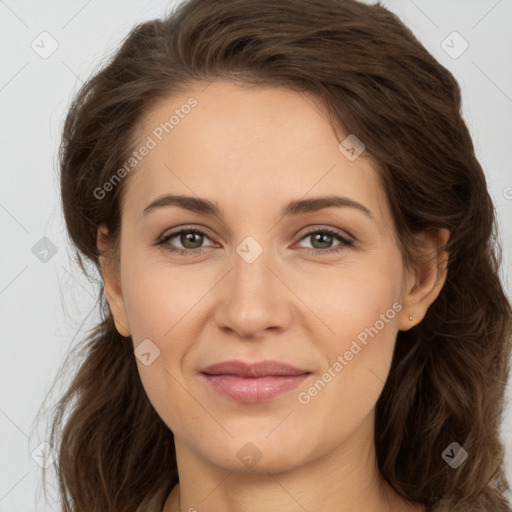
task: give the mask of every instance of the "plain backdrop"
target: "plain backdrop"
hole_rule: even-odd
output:
[[[0,0],[0,42],[2,50],[0,77],[0,224],[1,228],[0,273],[0,464],[0,512],[18,512],[59,510],[54,501],[45,503],[41,494],[41,452],[47,450],[42,427],[35,424],[36,415],[61,363],[71,347],[80,341],[98,317],[95,304],[98,284],[84,278],[74,262],[64,228],[59,200],[57,153],[64,116],[71,98],[78,88],[108,57],[135,24],[164,15],[171,4],[167,1],[30,1]],[[484,168],[499,220],[503,254],[502,276],[510,298],[510,270],[512,254],[512,33],[512,0],[387,0],[382,3],[400,16],[433,55],[455,75],[462,89],[464,116],[472,134],[477,154]],[[512,415],[509,392],[503,435],[506,442],[508,479],[512,481]]]

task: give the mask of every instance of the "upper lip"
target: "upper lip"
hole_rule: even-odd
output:
[[[310,373],[309,371],[297,368],[287,364],[276,361],[268,360],[252,363],[248,363],[237,360],[231,360],[218,363],[209,366],[201,370],[202,373],[210,375],[230,375],[242,377],[251,378],[270,376],[292,376]]]

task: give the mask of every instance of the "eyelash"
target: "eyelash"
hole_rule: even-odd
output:
[[[163,236],[157,241],[156,245],[161,246],[166,250],[172,253],[182,256],[195,256],[202,253],[207,248],[187,249],[173,248],[169,246],[167,247],[163,247],[169,240],[184,233],[192,233],[202,235],[207,238],[211,238],[206,233],[198,229],[185,227]],[[300,241],[314,234],[321,233],[331,235],[336,238],[342,243],[331,248],[325,249],[317,249],[303,248],[310,254],[316,255],[321,254],[328,254],[340,252],[348,247],[352,247],[354,242],[344,237],[337,232],[329,228],[322,228],[306,232],[300,239]]]

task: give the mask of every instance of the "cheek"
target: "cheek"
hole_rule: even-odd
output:
[[[126,313],[135,344],[146,338],[154,338],[164,341],[170,337],[175,329],[179,328],[181,323],[189,320],[194,313],[194,307],[211,286],[206,271],[185,271],[177,266],[172,267],[166,263],[143,255],[127,257],[125,261],[124,275],[122,271],[123,295]]]
[[[197,425],[205,419],[200,417],[200,411],[196,411],[187,392],[181,369],[182,362],[198,335],[192,328],[193,306],[198,300],[198,290],[186,284],[177,271],[171,272],[160,267],[158,263],[137,267],[137,265],[127,266],[127,273],[123,288],[125,305],[136,357],[139,347],[145,346],[144,352],[150,352],[149,364],[145,365],[144,358],[137,358],[137,366],[142,385],[149,400],[157,413],[172,431],[179,430],[183,423],[183,411],[187,411],[186,429],[192,433],[197,430]]]
[[[186,390],[187,385],[183,379],[183,365],[187,355],[200,337],[201,323],[194,320],[201,311],[201,298],[213,287],[214,281],[206,270],[184,272],[182,268],[169,266],[143,255],[137,256],[134,251],[125,257],[121,275],[125,308],[135,351],[145,343],[149,348],[151,362],[147,366],[138,358],[137,365],[142,384],[149,399],[156,411],[172,431],[182,423],[182,411],[187,410],[187,429],[195,431],[194,420],[199,421],[201,411],[196,411],[189,395]],[[153,345],[148,344],[149,339]]]
[[[374,326],[379,331],[384,331],[381,344],[391,349],[394,341],[393,333],[387,335],[388,331],[398,330],[398,313],[401,309],[402,265],[392,250],[389,255],[382,253],[376,258],[362,258],[338,272],[329,272],[321,282],[321,287],[317,285],[314,292],[309,294],[311,307],[329,330],[323,338],[325,343],[338,353],[352,340],[360,336],[364,340],[368,328],[373,331]],[[299,292],[306,298],[306,288]]]
[[[301,431],[318,432],[318,444],[314,448],[319,451],[328,451],[341,440],[347,439],[366,422],[374,409],[389,374],[397,332],[396,317],[402,306],[398,301],[392,302],[392,294],[382,296],[367,294],[363,294],[359,296],[349,295],[350,301],[336,322],[332,319],[331,324],[337,335],[323,337],[318,339],[317,347],[326,357],[326,362],[319,375],[305,387],[299,390],[297,399],[300,409],[298,416]]]
[[[392,252],[390,257],[377,258],[369,264],[362,262],[341,273],[337,279],[325,280],[321,292],[316,294],[313,309],[319,312],[319,316],[329,328],[324,335],[316,337],[317,348],[326,356],[326,362],[319,382],[312,388],[306,389],[303,402],[311,401],[322,407],[329,403],[339,405],[343,411],[352,411],[355,422],[357,417],[364,417],[374,406],[381,392],[388,375],[392,359],[398,328],[398,316],[402,308],[400,295],[402,274],[401,262]],[[333,416],[337,415],[337,411],[333,411]],[[340,412],[340,421],[344,413]]]

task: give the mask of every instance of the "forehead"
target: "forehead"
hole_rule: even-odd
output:
[[[385,200],[374,160],[364,153],[352,162],[339,148],[339,144],[349,135],[341,126],[336,126],[336,134],[329,122],[325,105],[315,97],[280,87],[247,86],[219,80],[206,84],[196,84],[185,92],[171,96],[161,101],[145,114],[138,127],[136,148],[146,145],[151,147],[136,165],[128,181],[124,204],[129,208],[141,210],[154,198],[165,193],[179,193],[214,199],[222,206],[236,205],[237,212],[258,208],[265,204],[267,209],[278,208],[289,200],[309,196],[339,193],[369,206],[376,216],[390,214],[386,209]]]

